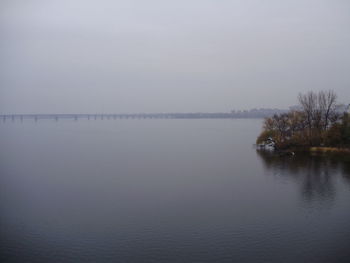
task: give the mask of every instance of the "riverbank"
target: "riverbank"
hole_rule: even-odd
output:
[[[297,153],[302,153],[321,154],[345,154],[350,156],[350,148],[330,147],[324,147],[318,146],[320,147],[294,147],[282,149],[279,149],[271,150],[280,155],[293,155]]]
[[[348,148],[330,147],[310,147],[309,150],[312,153],[343,153],[350,154],[350,149]]]

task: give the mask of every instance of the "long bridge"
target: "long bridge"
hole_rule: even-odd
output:
[[[7,120],[13,120],[11,121],[29,119],[37,121],[39,120],[48,119],[56,120],[63,119],[71,119],[75,120],[84,119],[90,120],[119,119],[222,119],[245,118],[260,118],[264,116],[241,116],[234,113],[137,113],[135,114],[4,114],[0,115],[0,120],[6,121]]]

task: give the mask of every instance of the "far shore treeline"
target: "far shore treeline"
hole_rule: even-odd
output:
[[[350,116],[348,110],[348,106],[346,111],[339,109],[344,109],[344,105],[337,105],[337,96],[334,91],[321,91],[317,93],[311,91],[305,94],[299,94],[298,98],[300,109],[296,110],[292,110],[286,113],[276,114],[271,117],[264,118],[263,130],[257,139],[257,144],[262,145],[266,145],[273,142],[274,148],[278,150],[295,150],[318,149],[324,150],[328,147],[338,148],[340,150],[348,150],[350,147]]]

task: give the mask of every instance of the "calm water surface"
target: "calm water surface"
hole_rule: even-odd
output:
[[[281,157],[254,150],[253,143],[261,128],[262,120],[86,120],[32,121],[0,122],[0,262],[7,262],[328,262],[349,262],[350,256],[350,165],[344,158],[300,155],[289,157]]]

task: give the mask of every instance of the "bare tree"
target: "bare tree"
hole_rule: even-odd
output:
[[[336,95],[334,91],[328,90],[330,91],[321,91],[317,93],[311,91],[305,94],[299,94],[298,98],[301,106],[305,114],[307,127],[307,132],[310,142],[319,140],[322,136],[323,132],[327,130],[330,126],[330,124],[336,121],[337,112],[336,111]]]
[[[334,91],[330,90],[328,91],[320,91],[318,94],[318,104],[320,112],[321,112],[323,125],[323,130],[327,130],[329,127],[330,122],[336,111],[336,101],[337,97]]]
[[[328,129],[331,120],[336,111],[336,101],[337,97],[334,91],[331,90],[327,91],[321,91],[317,93],[313,92],[309,92],[306,94],[299,94],[298,98],[301,106],[306,115],[307,123],[310,129],[314,128],[324,130]]]
[[[308,133],[309,137],[311,137],[312,129],[314,128],[316,119],[318,119],[317,115],[319,115],[318,112],[318,97],[316,93],[309,91],[311,92],[309,92],[305,94],[299,94],[298,98],[301,106],[305,114],[307,127],[308,127]]]
[[[336,145],[350,134],[346,127],[350,127],[345,120],[349,120],[343,116],[350,116],[342,112],[347,111],[345,106],[336,104],[337,97],[334,91],[309,92],[304,94],[299,94],[298,98],[302,109],[298,111],[291,111],[287,113],[277,114],[269,118],[265,119],[263,131],[258,138],[256,142],[264,142],[268,141],[270,137],[274,140],[276,149],[284,149],[290,147],[309,146]]]

